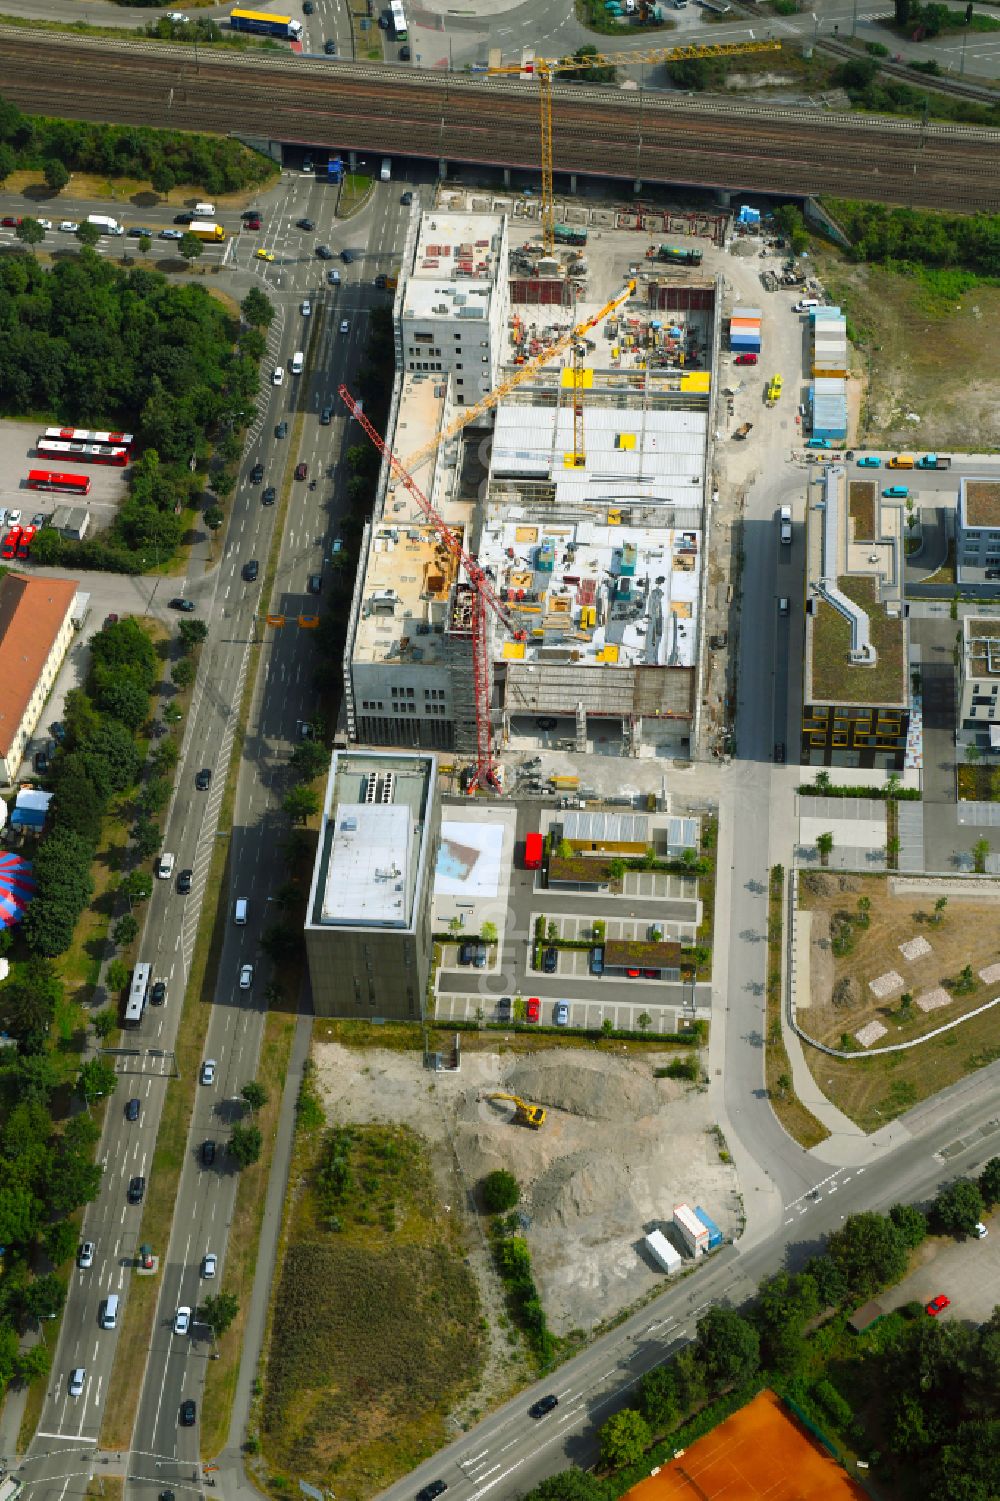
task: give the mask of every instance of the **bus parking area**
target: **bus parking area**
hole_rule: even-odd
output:
[[[48,524],[56,508],[63,505],[86,511],[85,531],[106,530],[126,495],[125,471],[131,459],[132,446],[119,441],[81,443],[69,435],[77,430],[48,428],[39,423],[0,422],[0,508],[3,512],[0,534],[8,540],[13,529]],[[113,441],[131,435],[95,434]],[[5,562],[18,561],[16,554]],[[25,562],[30,552],[18,560]]]

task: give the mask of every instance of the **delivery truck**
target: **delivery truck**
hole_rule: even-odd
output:
[[[235,9],[230,14],[229,23],[232,30],[296,40],[302,39],[302,25],[298,20],[291,17],[246,9]]]
[[[186,231],[200,240],[210,242],[221,242],[226,240],[226,234],[222,226],[215,222],[204,220],[197,220],[192,222]]]
[[[543,857],[543,835],[539,832],[527,832],[525,839],[525,850],[524,865],[527,870],[541,869]]]
[[[94,214],[87,216],[87,223],[97,226],[102,234],[106,235],[121,236],[124,232],[123,227],[115,218]]]
[[[919,458],[916,463],[916,469],[937,470],[950,469],[952,462],[951,456],[929,453]]]

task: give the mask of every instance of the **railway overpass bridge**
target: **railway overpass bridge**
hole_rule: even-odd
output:
[[[276,142],[492,167],[541,170],[536,86],[533,82],[266,53],[48,33],[0,25],[0,92],[26,111],[86,120],[238,134]],[[826,114],[778,105],[566,84],[555,86],[554,157],[557,173],[790,196],[824,193],[917,208],[1000,213],[1000,130],[854,114]]]

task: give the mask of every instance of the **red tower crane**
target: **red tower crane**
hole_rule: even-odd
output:
[[[460,567],[464,569],[473,592],[473,602],[471,631],[476,727],[476,773],[469,787],[470,793],[478,787],[500,791],[500,780],[495,766],[491,717],[488,624],[487,610],[491,609],[505,630],[516,640],[526,640],[526,633],[516,627],[485,572],[434,508],[409,473],[370,422],[345,385],[340,385],[338,394],[371,441],[387,459],[394,474],[414,499],[443,544]]]

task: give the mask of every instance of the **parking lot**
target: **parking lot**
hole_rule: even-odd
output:
[[[985,1220],[990,1234],[983,1240],[972,1238],[962,1241],[934,1237],[924,1242],[916,1251],[914,1268],[905,1279],[880,1300],[887,1307],[898,1308],[913,1300],[926,1306],[932,1299],[943,1293],[951,1303],[936,1316],[942,1320],[956,1319],[978,1324],[987,1321],[1000,1301],[1000,1218],[995,1214]]]
[[[21,524],[29,523],[35,514],[50,516],[56,505],[86,506],[91,518],[91,526],[106,530],[126,493],[125,470],[97,464],[82,464],[71,459],[58,462],[35,455],[35,445],[45,423],[3,422],[0,426],[0,505],[7,514],[14,509],[21,511]],[[28,488],[27,477],[31,469],[46,469],[86,474],[91,482],[90,495],[82,496],[33,490]]]

